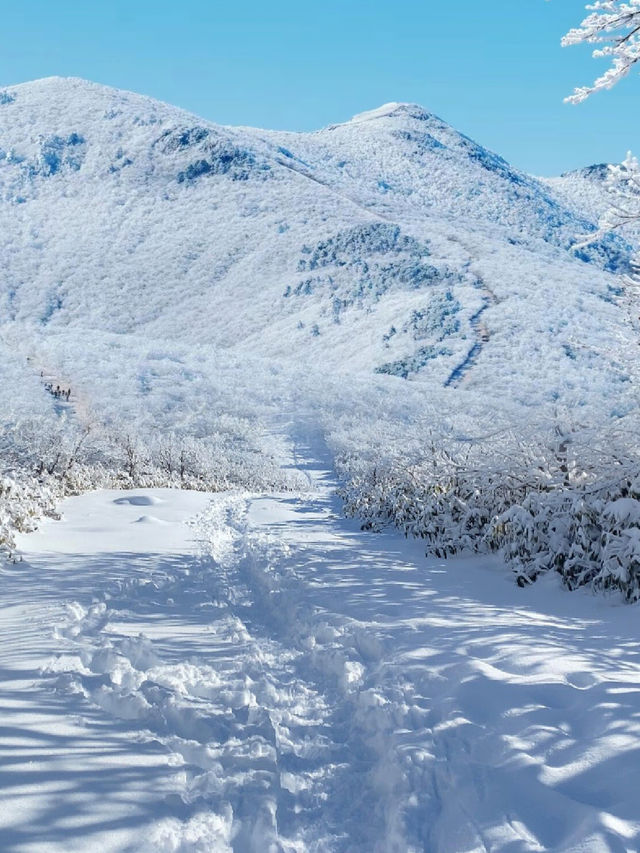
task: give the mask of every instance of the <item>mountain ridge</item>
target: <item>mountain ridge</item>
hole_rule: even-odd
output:
[[[540,370],[550,372],[543,393],[556,394],[568,384],[586,388],[591,381],[570,337],[588,338],[607,352],[622,320],[616,273],[624,270],[631,247],[613,236],[577,254],[572,248],[579,234],[595,228],[595,222],[549,185],[518,170],[417,104],[390,103],[310,134],[217,125],[154,99],[72,78],[53,78],[5,88],[0,113],[0,306],[8,323],[29,328],[28,335],[69,335],[74,329],[196,343],[316,366],[321,361],[328,370],[385,374],[444,387],[510,387],[523,400],[539,383]],[[525,372],[514,341],[534,355]],[[607,354],[597,369],[608,375],[613,361]],[[572,317],[573,334],[558,333]]]

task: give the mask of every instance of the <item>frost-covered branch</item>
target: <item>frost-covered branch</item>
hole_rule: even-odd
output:
[[[630,151],[622,164],[609,166],[604,185],[608,198],[609,206],[599,218],[597,230],[578,238],[578,242],[572,248],[577,251],[598,242],[614,231],[621,231],[624,237],[627,228],[626,236],[633,241],[640,219],[640,162]],[[640,282],[640,253],[636,253],[629,260],[629,278]]]
[[[572,103],[580,103],[597,91],[611,88],[628,74],[640,57],[640,0],[600,0],[586,7],[589,13],[579,26],[567,33],[562,41],[562,46],[568,46],[585,43],[598,45],[592,55],[597,58],[605,57],[611,59],[611,66],[591,86],[579,87],[566,100]]]
[[[600,226],[606,231],[620,229],[640,219],[640,165],[637,158],[629,152],[623,164],[609,167],[609,172],[606,183],[610,201],[610,206],[605,214]]]
[[[606,57],[611,58],[611,67],[590,86],[577,88],[566,100],[571,103],[580,103],[597,91],[611,88],[628,74],[640,57],[640,0],[598,0],[585,8],[589,13],[579,26],[571,30],[562,40],[563,46],[585,43],[598,45],[592,55],[597,58]],[[610,166],[606,185],[610,198],[610,207],[600,221],[598,231],[585,240],[583,244],[591,243],[608,232],[621,229],[640,220],[640,169],[637,159],[629,153],[625,161],[618,166]],[[636,259],[632,264],[632,273],[635,278],[640,270],[640,262]]]

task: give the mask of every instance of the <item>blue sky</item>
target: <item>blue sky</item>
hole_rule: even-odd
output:
[[[217,122],[296,130],[315,129],[389,101],[416,101],[520,167],[537,174],[554,174],[588,163],[621,160],[629,147],[640,151],[640,77],[636,74],[610,93],[601,93],[579,107],[561,102],[576,84],[589,83],[602,67],[582,48],[560,49],[560,36],[583,16],[584,0],[420,0],[346,0],[255,2],[251,0],[180,0],[24,0],[3,5],[0,35],[0,86],[52,75],[73,75],[146,94],[176,104]]]

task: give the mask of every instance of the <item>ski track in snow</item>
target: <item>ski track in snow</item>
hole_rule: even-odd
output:
[[[308,495],[187,494],[165,490],[93,493],[65,504],[69,518],[21,539],[27,563],[6,572],[5,727],[0,843],[3,851],[139,850],[158,851],[320,851],[386,853],[481,851],[633,851],[640,847],[640,668],[635,609],[555,589],[553,577],[521,591],[500,566],[476,558],[445,563],[424,560],[421,546],[390,534],[363,533],[341,517],[323,444],[309,434],[294,447],[292,465],[305,472],[311,486]],[[94,554],[83,553],[91,529],[105,546]],[[15,665],[29,657],[43,659],[39,672]],[[188,533],[183,521],[197,513]]]

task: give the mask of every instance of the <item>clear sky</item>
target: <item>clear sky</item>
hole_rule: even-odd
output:
[[[583,17],[584,0],[432,0],[223,0],[23,0],[2,4],[0,39],[0,86],[53,75],[78,76],[149,95],[179,105],[216,122],[295,130],[313,130],[389,101],[418,102],[521,168],[545,176],[591,163],[621,160],[629,147],[640,152],[640,75],[636,74],[608,93],[601,93],[578,107],[561,102],[576,84],[590,83],[603,66],[584,48],[559,48],[560,36]]]

